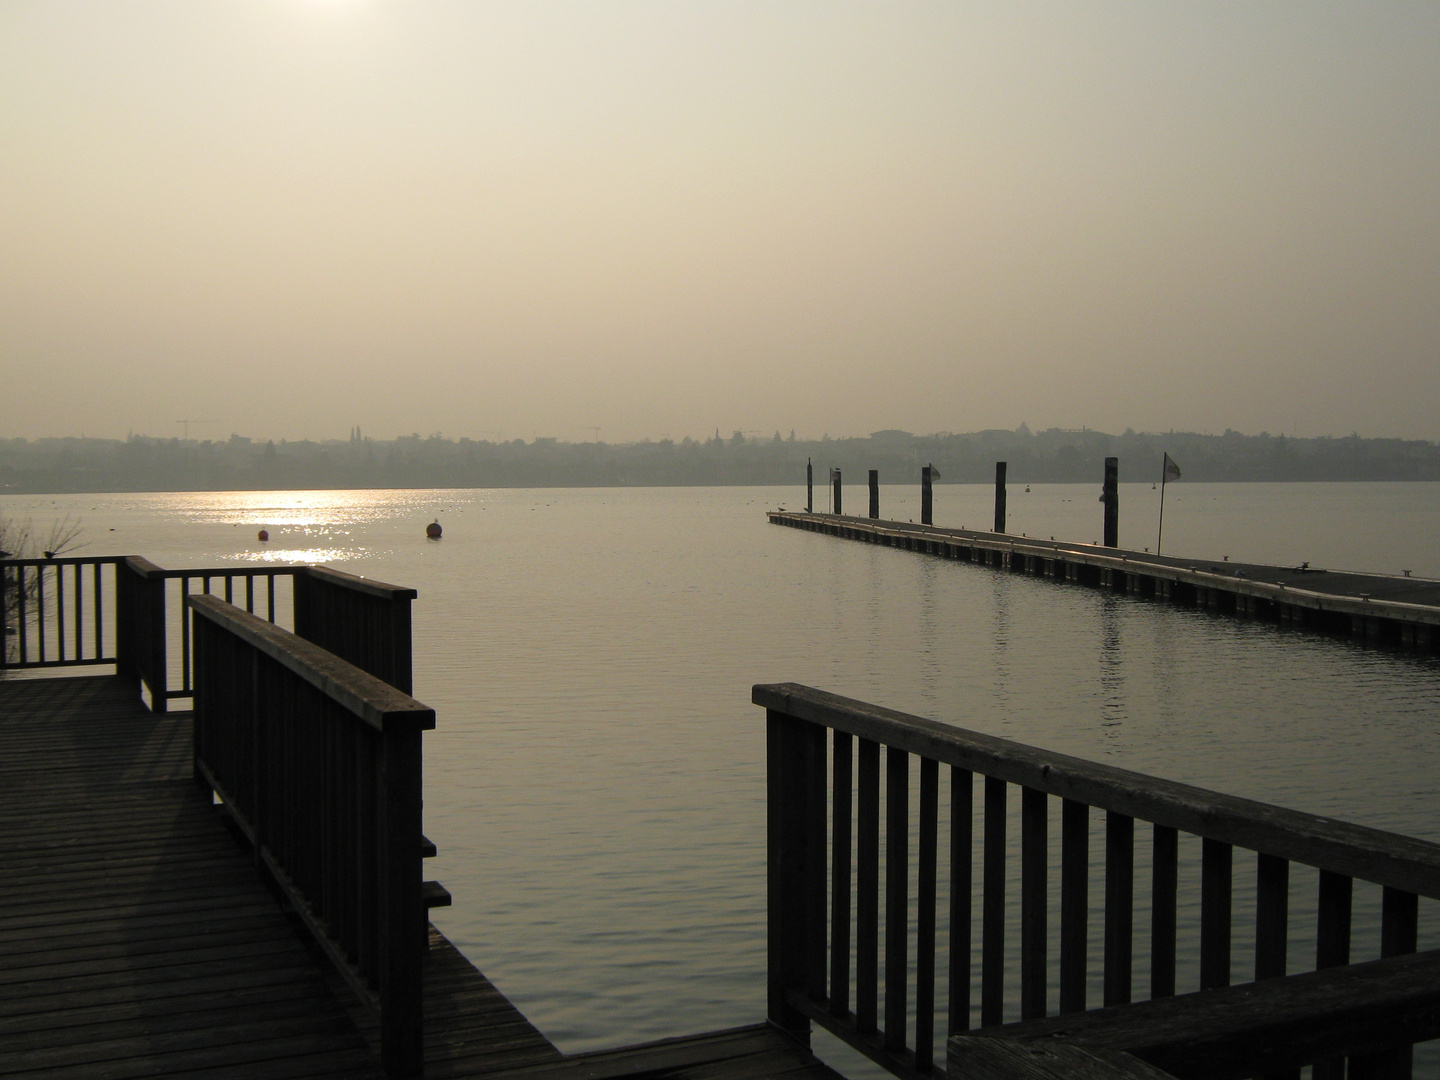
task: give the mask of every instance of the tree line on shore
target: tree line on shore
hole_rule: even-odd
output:
[[[259,442],[236,434],[223,441],[135,436],[122,440],[75,437],[0,440],[0,493],[36,493],[272,489],[775,485],[803,483],[806,462],[813,462],[820,485],[833,467],[841,469],[847,483],[863,483],[868,469],[878,469],[882,484],[915,481],[923,464],[934,464],[942,483],[993,482],[995,461],[1007,461],[1009,483],[1099,482],[1105,456],[1118,456],[1121,482],[1157,481],[1164,452],[1181,464],[1186,481],[1369,481],[1440,480],[1440,443],[1425,441],[1351,436],[1299,438],[1268,434],[1121,433],[1055,428],[1032,432],[1023,424],[1019,429],[921,435],[895,430],[854,437],[803,440],[733,433],[729,438],[644,440],[632,443],[572,442],[543,438],[502,442],[413,435],[384,440],[363,436],[356,427],[348,440]]]

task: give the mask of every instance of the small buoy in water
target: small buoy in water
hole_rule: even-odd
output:
[[[440,539],[442,535],[442,529],[437,519],[430,524],[426,526],[426,536],[430,539]]]
[[[269,534],[267,529],[261,529],[258,533],[258,540],[264,542],[269,541]]]

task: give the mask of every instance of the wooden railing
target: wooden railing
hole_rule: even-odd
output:
[[[116,571],[117,607],[117,671],[148,691],[152,711],[166,713],[172,700],[193,697],[191,617],[187,602],[191,594],[222,595],[228,603],[241,598],[247,612],[255,612],[258,603],[269,621],[276,622],[290,597],[277,595],[276,582],[306,571],[304,567],[172,569],[163,569],[143,558],[132,555],[123,559]],[[178,667],[178,684],[171,686],[172,667]],[[178,641],[178,655],[172,655],[171,644]]]
[[[903,1078],[944,1077],[935,1049],[947,1037],[979,1032],[1054,1041],[1064,1032],[1107,1030],[1156,1013],[1166,998],[1170,1030],[1203,1028],[1197,1017],[1208,1007],[1225,1014],[1231,1056],[1244,1037],[1231,998],[1272,1003],[1252,1028],[1254,1061],[1270,1072],[1312,1064],[1315,1079],[1343,1076],[1346,1053],[1354,1076],[1409,1076],[1411,1043],[1440,1036],[1440,953],[1380,962],[1379,999],[1362,1018],[1337,1019],[1345,978],[1372,978],[1370,964],[1354,964],[1363,923],[1375,957],[1405,957],[1416,952],[1421,898],[1440,899],[1440,845],[1254,802],[1041,750],[792,684],[755,686],[752,700],[768,710],[769,1017],[804,1039],[812,1020]],[[1315,1038],[1282,1040],[1277,1018],[1283,1010]],[[1419,991],[1386,1009],[1385,994],[1418,983]],[[1251,1075],[1232,1061],[1226,1068],[1175,1075]],[[1253,936],[1235,934],[1237,910],[1253,918]],[[1140,974],[1148,976],[1149,1002],[1134,1006]],[[1301,878],[1314,887],[1314,903],[1299,903]],[[1237,977],[1256,980],[1258,989],[1227,989]],[[1151,1047],[1149,1061],[1174,1062]],[[1236,848],[1254,853],[1237,866]],[[1148,928],[1148,949],[1134,950]]]
[[[216,793],[253,846],[257,856],[362,1000],[379,1010],[384,1067],[393,1076],[420,1076],[423,1060],[421,1029],[425,904],[422,897],[421,732],[435,727],[434,710],[317,646],[217,598],[201,594],[187,600],[195,619],[195,769],[198,782]]]
[[[147,693],[152,710],[165,713],[173,700],[193,697],[190,595],[216,595],[276,624],[291,621],[297,633],[409,694],[412,688],[410,602],[417,592],[321,567],[289,566],[164,569],[139,556],[6,560],[0,563],[0,592],[4,593],[5,647],[0,650],[0,667],[19,669],[115,664],[117,672]]]
[[[57,558],[49,559],[7,559],[0,563],[0,609],[4,618],[4,647],[0,649],[0,667],[42,668],[67,666],[112,664],[116,662],[113,623],[115,596],[115,568],[120,558]]]
[[[411,602],[418,592],[322,567],[308,567],[294,578],[295,632],[408,694],[412,691]]]

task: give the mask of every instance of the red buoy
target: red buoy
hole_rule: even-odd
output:
[[[442,529],[437,519],[426,527],[426,534],[428,539],[440,539],[442,535]]]
[[[263,542],[269,541],[269,534],[267,529],[261,529],[258,533],[258,539]]]

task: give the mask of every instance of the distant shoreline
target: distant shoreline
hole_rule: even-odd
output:
[[[775,436],[647,441],[625,444],[569,443],[543,438],[497,442],[406,436],[387,441],[354,435],[348,440],[261,443],[235,434],[225,441],[134,438],[122,440],[76,438],[0,439],[0,494],[48,494],[176,491],[770,486],[803,484],[808,462],[819,488],[838,467],[846,484],[864,484],[873,468],[883,484],[918,481],[921,465],[934,464],[940,484],[993,484],[996,462],[1006,461],[1009,485],[1101,482],[1105,457],[1118,457],[1121,483],[1158,482],[1164,453],[1176,461],[1188,482],[1375,482],[1440,481],[1440,444],[1419,440],[1242,435],[1164,434],[1055,429],[1033,432],[1022,429],[922,436],[900,431],[877,432],[865,438],[799,440]]]
[[[698,488],[795,488],[803,491],[803,476],[799,481],[791,480],[756,483],[736,482],[628,484],[462,484],[259,486],[214,487],[36,490],[0,487],[0,496],[102,495],[106,496],[243,492],[452,490],[457,491],[492,490],[630,490]],[[1192,487],[1210,484],[1404,484],[1423,484],[1440,483],[1440,479],[1419,479],[1399,478],[1322,480],[1302,479],[1282,480],[1268,479],[1246,480],[1187,480],[1185,484]],[[1029,481],[1032,486],[1095,486],[1097,481]],[[944,481],[935,481],[935,487],[976,487],[989,488],[994,485],[976,481]],[[844,480],[844,489],[864,489],[865,480]],[[1150,482],[1141,480],[1121,480],[1121,486],[1145,486]],[[882,481],[882,488],[901,486],[909,481]],[[826,488],[817,480],[816,497],[818,504]],[[1008,489],[1012,494],[1026,486],[1010,483]]]

